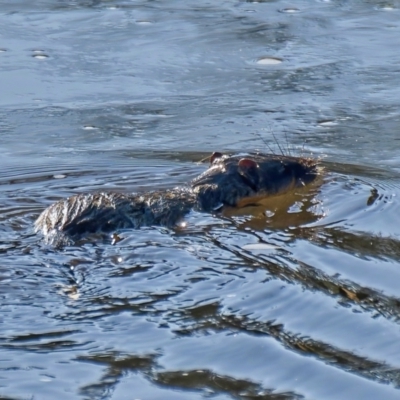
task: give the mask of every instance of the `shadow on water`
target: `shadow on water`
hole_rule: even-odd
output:
[[[100,382],[80,389],[81,393],[87,396],[103,396],[113,389],[127,372],[134,373],[140,372],[151,382],[160,387],[165,387],[170,389],[195,391],[207,396],[216,396],[219,394],[227,394],[234,398],[277,400],[299,399],[304,397],[291,393],[276,393],[248,380],[235,379],[231,377],[219,375],[208,370],[178,371],[157,371],[157,356],[133,356],[125,357],[120,354],[100,354],[81,358],[78,360],[80,361],[104,365],[107,369]]]

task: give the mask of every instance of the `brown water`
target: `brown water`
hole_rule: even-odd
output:
[[[400,10],[398,2],[282,1],[56,1],[44,0],[33,2],[3,1],[0,7],[0,145],[1,149],[0,190],[0,399],[8,399],[340,399],[400,399],[400,219],[399,215],[400,175],[400,74]],[[173,229],[154,227],[120,233],[123,240],[115,245],[94,240],[60,250],[45,246],[32,229],[35,218],[49,204],[72,193],[107,189],[141,191],[184,184],[205,169],[197,162],[212,151],[281,151],[322,157],[325,171],[320,181],[302,190],[241,210],[226,210],[223,217],[191,212],[184,225]]]

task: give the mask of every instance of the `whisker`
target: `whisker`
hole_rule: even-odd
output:
[[[262,135],[258,132],[256,132],[255,135],[259,137],[272,154],[275,154],[275,151],[274,151],[266,140],[266,139],[262,137]]]
[[[286,141],[287,151],[290,157],[291,156],[292,156],[291,150],[290,149],[290,145],[288,139],[287,132],[285,129],[285,137]]]
[[[273,139],[274,137],[275,142],[278,147],[280,151],[282,156],[286,156],[285,155],[276,137],[274,133],[272,133]]]

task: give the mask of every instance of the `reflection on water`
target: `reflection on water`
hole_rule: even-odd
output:
[[[56,198],[74,181],[93,190],[102,186],[104,181],[117,188],[124,183],[117,172],[108,174],[97,169],[97,175],[88,171],[72,178],[54,179],[49,173],[32,179],[10,179],[2,190],[9,204],[2,212],[3,234],[9,238],[2,246],[3,260],[1,268],[3,322],[8,327],[1,337],[0,345],[5,358],[9,393],[45,393],[45,397],[64,394],[71,374],[77,385],[70,396],[97,398],[119,393],[123,396],[137,384],[144,396],[169,397],[169,390],[179,390],[179,395],[201,396],[212,395],[218,398],[300,398],[310,391],[325,399],[325,387],[333,382],[339,392],[394,396],[390,391],[399,385],[397,341],[400,301],[397,295],[399,244],[397,238],[359,229],[367,219],[390,219],[395,208],[373,208],[379,197],[399,192],[397,184],[373,186],[365,178],[326,171],[320,182],[284,196],[264,200],[256,206],[227,210],[222,216],[197,213],[189,215],[185,226],[172,230],[151,227],[122,233],[122,240],[113,247],[109,241],[88,240],[83,245],[57,250],[44,245],[32,232],[33,219],[49,200]],[[158,168],[172,185],[179,182],[185,169],[198,172],[205,167],[183,161],[166,161]],[[55,392],[36,382],[54,382],[61,378],[63,382]],[[14,369],[27,383],[22,387],[10,375]],[[133,174],[130,178],[140,187],[144,177]],[[352,203],[342,205],[339,200],[348,195],[352,193]],[[90,370],[90,375],[70,371],[68,365],[79,371]],[[17,365],[6,355],[17,352]],[[371,203],[371,192],[381,194]],[[148,173],[154,175],[157,170],[148,166]],[[30,362],[37,368],[24,369]]]
[[[284,194],[284,195],[260,200],[257,204],[250,204],[243,208],[237,209],[233,208],[225,209],[223,215],[231,218],[236,216],[237,226],[243,229],[253,229],[259,231],[266,229],[273,230],[285,229],[289,227],[292,228],[318,221],[323,215],[323,206],[320,201],[315,195],[321,182],[316,182],[311,185],[301,189]]]
[[[40,1],[26,3],[3,1],[0,13],[0,60],[2,64],[0,126],[2,153],[0,176],[0,308],[0,398],[125,399],[278,399],[399,398],[400,380],[399,322],[400,318],[399,277],[399,89],[398,78],[399,14],[396,5],[376,2],[298,1],[295,5],[278,1],[172,2],[136,1]],[[229,150],[240,152],[256,150],[310,154],[323,159],[325,173],[317,183],[290,193],[216,215],[193,212],[175,229],[152,227],[119,233],[119,243],[91,238],[60,250],[45,245],[33,232],[33,221],[48,204],[74,193],[100,190],[141,191],[178,186],[192,179],[207,167],[200,161],[213,151]]]

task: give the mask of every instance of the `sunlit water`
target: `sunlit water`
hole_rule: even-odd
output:
[[[400,216],[400,110],[400,10],[397,2],[281,1],[42,1],[30,2],[3,1],[0,7],[0,143],[1,151],[0,188],[0,398],[9,399],[341,399],[397,399],[400,395]],[[121,233],[117,244],[91,237],[77,245],[57,250],[44,244],[32,229],[34,220],[48,204],[74,193],[99,190],[142,191],[185,184],[207,167],[197,162],[213,151],[256,150],[320,156],[325,171],[320,180],[307,188],[240,210],[225,210],[221,216],[191,212],[182,225],[172,229],[155,226]]]

